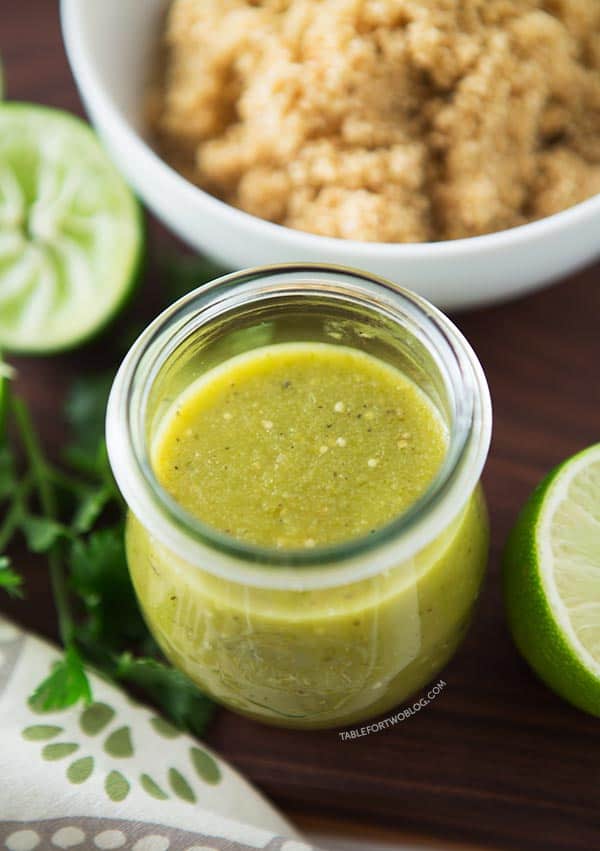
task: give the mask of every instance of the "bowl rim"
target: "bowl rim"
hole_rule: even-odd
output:
[[[442,259],[501,250],[507,247],[515,248],[525,243],[545,240],[558,232],[578,227],[581,223],[600,215],[600,193],[561,211],[537,220],[503,230],[477,236],[457,239],[414,243],[371,242],[319,235],[271,222],[232,206],[207,192],[177,172],[127,120],[115,103],[109,88],[105,85],[89,52],[85,48],[81,24],[87,5],[79,0],[60,0],[61,27],[68,58],[87,111],[102,114],[104,121],[112,124],[135,153],[149,167],[156,169],[175,191],[188,197],[191,203],[204,205],[222,217],[231,217],[241,228],[265,235],[296,248],[312,248],[332,251],[337,256],[340,251],[370,259],[375,257],[393,259]]]

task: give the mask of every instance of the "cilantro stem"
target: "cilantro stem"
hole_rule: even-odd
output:
[[[32,476],[28,473],[23,478],[18,485],[11,504],[8,510],[3,523],[0,527],[0,554],[4,551],[19,527],[20,522],[24,507],[31,493],[33,486]]]
[[[37,491],[43,512],[48,519],[57,520],[56,498],[48,473],[48,465],[45,459],[27,407],[21,399],[14,398],[12,403],[14,416],[18,427],[30,468],[31,475]],[[60,637],[65,647],[74,646],[74,622],[71,612],[69,597],[60,551],[60,544],[56,543],[50,550],[48,556],[52,589],[58,617]]]
[[[56,520],[56,502],[53,489],[48,479],[48,466],[32,423],[31,417],[25,404],[20,398],[14,398],[13,403],[13,410],[30,467],[31,472],[45,515],[50,519]]]
[[[54,467],[46,465],[46,473],[48,478],[57,485],[66,490],[81,494],[88,493],[91,489],[90,485],[73,477]]]

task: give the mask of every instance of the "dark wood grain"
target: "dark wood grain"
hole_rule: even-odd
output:
[[[539,294],[517,302],[455,317],[480,356],[490,382],[495,407],[495,433],[485,481],[494,532],[490,569],[476,620],[463,647],[443,675],[449,687],[420,715],[387,732],[351,742],[341,742],[336,732],[301,733],[269,729],[222,710],[210,733],[209,742],[292,815],[335,818],[392,828],[399,834],[436,837],[507,849],[595,851],[600,847],[600,723],[561,702],[532,676],[513,648],[505,626],[499,584],[501,546],[521,504],[534,484],[557,461],[600,438],[600,268],[594,268]],[[5,63],[9,96],[82,111],[63,52],[56,6],[47,0],[1,1],[0,48]],[[59,410],[66,385],[75,373],[107,364],[101,342],[73,356],[38,360],[18,359],[18,388],[30,401],[46,442],[55,452],[65,436]],[[56,636],[44,563],[27,564],[28,602],[0,602],[13,618],[50,637]],[[159,303],[160,280],[151,259],[142,311],[139,300],[134,309],[146,315]],[[150,226],[150,255],[171,240],[157,225]]]

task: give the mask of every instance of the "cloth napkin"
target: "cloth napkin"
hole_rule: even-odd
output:
[[[59,655],[58,650],[0,617],[0,848],[8,851],[114,849],[131,849],[135,851],[247,851],[260,848],[269,851],[312,851],[312,847],[299,839],[293,828],[257,791],[223,760],[190,736],[180,733],[149,709],[131,700],[119,689],[90,673],[95,703],[37,715],[26,702],[34,686],[44,678]]]

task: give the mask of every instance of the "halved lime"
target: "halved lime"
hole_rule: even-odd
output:
[[[521,513],[508,541],[504,562],[504,592],[510,628],[518,648],[534,670],[552,689],[572,704],[594,715],[600,716],[600,444],[596,444],[562,463],[535,490]]]
[[[54,351],[72,347],[95,333],[113,316],[132,289],[136,280],[143,239],[140,206],[106,155],[93,131],[81,120],[61,111],[23,103],[4,103],[0,105],[0,345],[9,350],[34,353]]]

